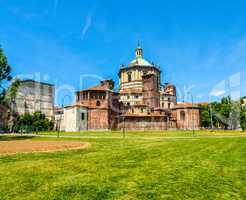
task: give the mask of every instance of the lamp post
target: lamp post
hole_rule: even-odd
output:
[[[209,96],[209,106],[210,114],[211,126],[211,130],[213,130],[214,129],[213,124],[213,120],[212,109],[211,100]]]
[[[125,139],[125,116],[123,116],[123,136]]]
[[[193,96],[191,92],[188,92],[188,94],[190,94],[192,102],[192,130],[193,138],[195,136],[195,132],[194,123],[194,101]]]

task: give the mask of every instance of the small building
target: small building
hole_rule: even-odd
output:
[[[87,108],[79,105],[74,105],[72,106],[68,106],[64,108],[64,116],[62,122],[62,126],[63,126],[65,131],[68,132],[74,132],[86,130],[88,129],[88,112]]]
[[[39,111],[43,113],[47,118],[52,119],[54,115],[54,101],[55,89],[53,84],[43,83],[44,82],[39,82],[32,80],[24,80],[20,82],[20,85],[17,92],[16,97],[14,108],[15,112],[19,115],[28,114],[32,114],[37,111]]]
[[[172,109],[176,106],[177,102],[176,88],[173,84],[167,83],[162,87],[162,88],[160,92],[160,107],[164,109]]]
[[[187,103],[178,103],[173,110],[174,112],[173,114],[176,118],[177,125],[177,129],[190,130],[194,128],[194,129],[198,129],[201,127],[200,120],[200,108],[197,104]]]
[[[117,123],[119,110],[119,104],[118,93],[114,92],[114,81],[112,80],[103,80],[99,85],[83,90],[76,92],[76,105],[79,105],[87,108],[88,110],[88,122],[87,120],[88,126],[88,130],[99,130],[97,129],[104,130],[113,129],[117,127]]]

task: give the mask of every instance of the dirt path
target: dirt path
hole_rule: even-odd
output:
[[[66,150],[83,149],[89,147],[89,143],[82,142],[76,141],[41,141],[25,140],[22,140],[18,141],[0,141],[0,154],[12,154],[19,153],[38,152],[45,152],[62,151]]]

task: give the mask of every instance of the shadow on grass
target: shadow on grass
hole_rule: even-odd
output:
[[[9,141],[24,140],[31,139],[34,137],[32,136],[5,136],[7,135],[1,136],[0,134],[0,141]]]

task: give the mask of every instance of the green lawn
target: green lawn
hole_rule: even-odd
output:
[[[194,138],[165,140],[165,139],[154,138],[163,134],[155,132],[153,139],[149,140],[135,139],[133,137],[129,139],[115,138],[89,138],[79,139],[82,141],[87,141],[91,143],[91,147],[86,150],[82,150],[52,153],[39,153],[19,154],[8,156],[0,156],[0,199],[91,199],[149,199],[242,199],[246,199],[246,138]],[[136,133],[140,136],[151,138],[153,136],[146,133]],[[28,139],[39,140],[54,140],[54,138],[30,138]],[[16,139],[6,137],[0,137],[0,140]],[[103,133],[83,133],[88,135],[93,134],[97,135]],[[105,133],[109,135],[121,133]],[[174,135],[180,135],[177,131]]]
[[[149,138],[158,137],[189,137],[193,136],[193,132],[191,131],[184,131],[179,131],[130,131],[126,131],[125,136],[128,138],[145,137]],[[124,134],[120,131],[100,131],[102,132],[94,131],[83,131],[81,132],[60,132],[60,136],[70,136],[91,137],[98,137],[107,138],[111,137],[118,138],[122,138]],[[221,131],[200,130],[199,130],[195,130],[195,136],[246,136],[246,132],[236,131],[225,131],[221,130]],[[39,132],[38,135],[56,135],[59,133],[57,132]]]

